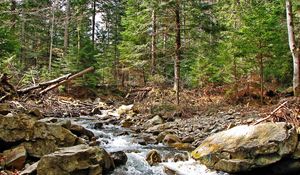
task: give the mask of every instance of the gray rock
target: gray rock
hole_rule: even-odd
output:
[[[187,161],[189,158],[188,154],[182,153],[176,153],[174,156],[174,162],[183,161]]]
[[[264,124],[252,125],[242,125],[213,135],[204,140],[198,148],[192,152],[192,157],[207,166],[214,169],[232,173],[248,171],[254,168],[264,167],[279,161],[284,157],[293,153],[296,149],[298,136],[295,128],[285,123],[262,123]]]
[[[126,164],[127,160],[128,159],[126,154],[124,154],[126,153],[122,151],[118,151],[116,152],[111,152],[110,155],[114,162],[115,166],[118,166]]]
[[[156,144],[157,142],[157,141],[156,137],[151,134],[142,134],[142,136],[141,136],[143,140],[144,140],[146,144]]]
[[[194,137],[190,136],[187,136],[183,138],[182,141],[184,143],[190,143],[194,142],[195,138],[194,140]]]
[[[110,170],[114,168],[114,164],[112,160],[108,154],[104,149],[97,147],[90,147],[86,145],[78,145],[76,146],[64,148],[51,154],[46,155],[41,158],[38,164],[37,169],[37,174],[42,175],[63,175],[80,174],[101,175],[104,171]]]
[[[147,129],[146,132],[156,134],[156,135],[165,130],[166,128],[167,130],[166,124],[158,124],[160,125],[156,125]]]
[[[162,158],[158,151],[156,150],[151,150],[147,153],[146,158],[146,160],[149,164],[150,166],[157,165],[157,164],[162,162]]]
[[[181,141],[177,135],[173,134],[168,134],[164,137],[163,142],[163,143],[170,146],[175,143],[181,143]]]
[[[162,124],[164,123],[164,119],[158,115],[155,116],[149,120],[144,124],[147,126],[152,126]]]
[[[79,137],[84,136],[82,135],[88,136],[88,137],[90,140],[93,136],[94,138],[94,133],[91,131],[80,125],[74,124],[72,124],[70,128],[70,131]]]
[[[71,127],[71,121],[68,119],[64,119],[49,117],[51,118],[44,118],[39,120],[39,121],[51,124],[54,124],[59,125],[67,129],[70,129]]]
[[[103,127],[103,123],[101,122],[96,122],[95,124],[94,122],[93,128],[96,129],[102,129]]]
[[[78,138],[67,129],[60,125],[38,121],[30,117],[25,114],[15,114],[17,115],[1,116],[0,119],[0,142],[8,145],[23,142],[22,144],[25,148],[27,152],[30,156],[36,157],[40,157],[46,154],[48,154],[54,151],[59,147],[63,147],[72,146],[77,143]]]

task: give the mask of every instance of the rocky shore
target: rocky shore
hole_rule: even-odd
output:
[[[103,125],[112,124],[127,128],[131,131],[118,134],[123,135],[130,135],[135,138],[136,142],[142,145],[155,144],[161,143],[175,149],[191,152],[194,159],[211,168],[231,173],[244,172],[278,163],[284,165],[292,161],[291,171],[295,166],[297,170],[298,140],[297,128],[283,123],[270,125],[269,130],[264,130],[257,128],[251,129],[258,132],[247,132],[240,136],[238,131],[231,132],[242,125],[247,130],[259,117],[259,113],[254,110],[247,113],[234,108],[227,111],[220,111],[198,115],[188,118],[184,118],[174,115],[170,116],[157,114],[151,115],[139,114],[136,110],[134,105],[121,105],[117,107],[103,102],[99,99],[82,101],[71,101],[59,99],[53,105],[52,110],[44,108],[45,102],[41,105],[26,104],[13,101],[0,104],[0,167],[1,175],[14,173],[23,174],[61,174],[104,174],[125,163],[127,159],[125,152],[109,153],[99,146],[98,138],[89,130],[78,124],[71,122],[73,117],[84,116],[89,116],[93,118],[93,127],[101,130]],[[168,160],[155,150],[151,150],[145,158],[151,166]],[[177,154],[172,157],[172,161],[185,161],[189,158],[183,154]],[[254,139],[240,141],[245,137]],[[268,128],[267,125],[262,124],[262,128]],[[170,171],[174,173],[171,169],[166,169],[166,173]]]
[[[113,160],[107,152],[94,144],[93,145],[94,134],[82,127],[72,123],[68,120],[51,118],[39,119],[32,115],[24,113],[8,113],[8,114],[0,116],[0,161],[1,174],[13,174],[13,172],[18,172],[17,174],[56,174],[78,174],[80,172],[87,172],[84,174],[101,174],[106,171],[112,170],[115,166]]]

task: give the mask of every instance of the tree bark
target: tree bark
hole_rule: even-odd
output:
[[[184,49],[186,46],[187,41],[186,22],[187,21],[185,12],[186,8],[186,4],[184,1],[182,4],[182,8],[184,8],[181,10],[185,13],[182,13],[182,31],[183,29],[182,36],[183,34],[182,39],[182,44]]]
[[[258,56],[259,60],[260,74],[260,100],[261,104],[263,104],[264,98],[264,75],[263,77],[264,72],[263,59],[263,55],[260,53]]]
[[[93,8],[92,23],[92,41],[94,47],[95,44],[95,31],[96,17],[96,0],[93,0]]]
[[[176,92],[176,104],[179,105],[180,101],[180,91],[179,93],[180,87],[180,63],[181,55],[180,51],[181,47],[181,39],[180,22],[180,0],[176,0],[175,14],[176,28],[175,26],[176,36],[176,43],[175,52],[174,69],[174,89]]]
[[[168,28],[164,27],[163,36],[163,54],[166,54],[166,50],[167,36],[167,29]]]
[[[239,99],[238,98],[238,73],[237,68],[238,70],[237,63],[237,59],[235,55],[233,57],[233,68],[234,82],[234,90],[235,100]]]
[[[36,84],[32,86],[17,90],[18,94],[25,94],[33,90],[45,87],[50,85],[55,84],[66,79],[71,76],[71,73],[64,75],[55,79],[45,82],[44,82],[37,84]]]
[[[238,82],[238,62],[237,58],[235,54],[233,54],[233,68],[234,82],[234,86],[235,100],[239,99],[238,98],[238,91],[239,87]],[[233,26],[235,30],[238,30],[238,25],[239,27],[238,20],[239,17],[238,16],[237,10],[238,12],[238,6],[239,8],[240,4],[239,0],[236,0],[235,3],[235,5],[234,10],[232,14],[234,17],[234,22]],[[235,42],[236,38],[233,38],[233,42]]]
[[[25,22],[24,11],[23,7],[21,11],[21,31],[20,42],[21,44],[20,53],[21,51],[20,56],[20,63],[25,63]]]
[[[52,11],[51,23],[50,34],[50,47],[49,56],[49,60],[48,71],[51,72],[52,63],[52,59],[53,45],[54,28],[55,15],[54,13],[56,1],[54,1],[52,5],[51,11]]]
[[[118,84],[119,76],[119,54],[117,44],[118,46],[119,40],[119,27],[118,29],[119,21],[119,11],[117,8],[116,13],[117,13],[115,18],[114,31],[114,72],[115,80],[116,84]]]
[[[77,26],[77,50],[78,56],[81,48],[81,19],[79,19]]]
[[[17,16],[15,10],[16,12],[16,9],[17,5],[16,0],[11,0],[11,11],[12,15],[11,19],[12,27],[10,27],[14,30],[15,29]]]
[[[69,44],[69,28],[70,12],[70,0],[66,0],[66,17],[65,22],[64,37],[64,56],[66,55],[68,50]]]
[[[151,52],[151,74],[153,75],[155,74],[156,58],[156,35],[157,31],[155,30],[157,30],[156,23],[156,12],[154,8],[152,11],[152,37]]]
[[[64,80],[59,82],[59,83],[52,85],[43,90],[39,92],[40,95],[44,94],[53,89],[56,88],[61,85],[70,81],[71,80],[83,75],[94,70],[94,67],[90,67],[78,73],[68,77],[68,78]]]
[[[300,80],[299,69],[300,63],[299,59],[300,57],[299,52],[299,48],[297,48],[295,39],[293,21],[292,3],[291,0],[286,0],[286,10],[287,24],[288,32],[289,46],[292,54],[293,60],[293,66],[294,70],[293,75],[293,87],[295,97],[300,95]]]

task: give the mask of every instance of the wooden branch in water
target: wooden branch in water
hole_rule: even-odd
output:
[[[69,81],[85,74],[94,70],[94,67],[90,67],[78,73],[71,76],[67,77],[67,79],[65,79],[55,84],[51,85],[39,92],[40,95],[44,94],[53,89],[58,87],[63,84],[69,82]]]

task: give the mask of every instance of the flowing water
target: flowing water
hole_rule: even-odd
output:
[[[118,167],[112,172],[109,174],[114,175],[166,175],[163,168],[167,167],[175,171],[177,175],[228,175],[228,174],[220,172],[213,171],[208,169],[203,165],[198,164],[192,159],[185,161],[173,162],[170,160],[166,162],[160,164],[156,166],[151,166],[147,163],[145,159],[148,152],[152,149],[156,149],[163,157],[177,153],[184,153],[165,146],[161,144],[155,145],[142,145],[138,144],[135,138],[129,135],[119,134],[126,132],[130,133],[130,130],[125,129],[121,127],[112,125],[106,125],[101,129],[97,130],[92,128],[92,124],[95,118],[83,117],[75,121],[75,122],[87,128],[93,132],[100,142],[100,146],[104,148],[109,152],[124,151],[128,158],[127,162],[125,165]]]

